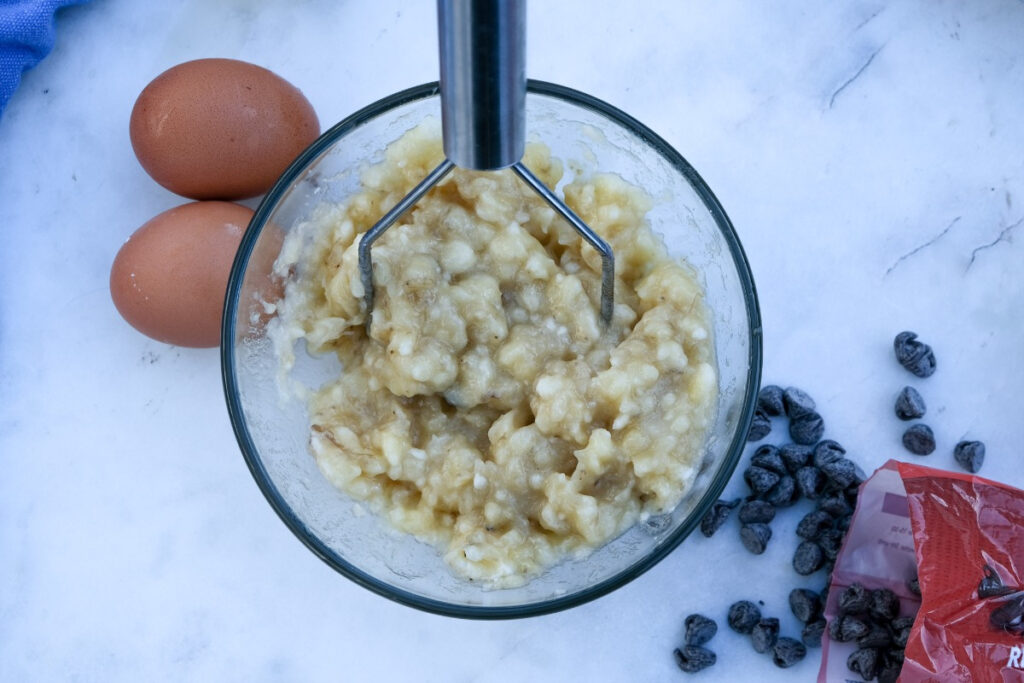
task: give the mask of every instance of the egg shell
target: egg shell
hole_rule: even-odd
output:
[[[195,199],[241,199],[265,193],[295,157],[319,136],[319,121],[310,103],[297,88],[267,69],[240,60],[213,58],[186,62],[168,69],[146,86],[135,103],[130,120],[130,138],[135,153],[143,168],[160,184],[175,193]]]
[[[123,244],[114,261],[110,276],[110,292],[116,308],[128,323],[147,336],[169,344],[190,347],[213,347],[219,345],[222,312],[230,270],[242,236],[253,214],[252,210],[230,202],[208,201],[190,203],[165,211],[144,224]]]

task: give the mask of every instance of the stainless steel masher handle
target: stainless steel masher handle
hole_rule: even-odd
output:
[[[526,87],[525,50],[525,0],[438,0],[440,80],[444,150],[447,158],[460,167],[481,171],[507,168],[520,161],[525,149],[525,109]]]

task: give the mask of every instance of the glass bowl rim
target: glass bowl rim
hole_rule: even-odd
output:
[[[746,436],[754,413],[760,382],[762,358],[762,332],[758,301],[750,267],[735,231],[721,204],[695,169],[667,142],[642,123],[617,108],[591,95],[554,83],[528,79],[528,92],[561,100],[605,117],[642,140],[682,174],[703,202],[726,241],[742,287],[749,330],[749,363],[742,412],[730,446],[704,495],[687,519],[650,554],[609,578],[571,594],[520,605],[470,605],[451,603],[410,592],[370,575],[338,555],[312,532],[284,500],[262,463],[259,452],[249,432],[239,394],[235,366],[235,322],[239,297],[252,250],[269,216],[296,179],[319,155],[350,131],[399,106],[440,94],[438,81],[404,89],[360,109],[326,131],[292,162],[261,201],[238,247],[227,286],[220,343],[223,388],[232,427],[249,470],[266,499],[283,522],[304,545],[329,566],[357,584],[390,600],[434,614],[473,619],[508,619],[542,615],[574,607],[603,596],[637,578],[666,557],[694,530],[731,478],[746,443]]]

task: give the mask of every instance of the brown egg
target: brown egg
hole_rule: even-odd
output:
[[[266,192],[294,158],[319,135],[319,122],[311,105],[297,88],[267,69],[242,61],[227,59],[200,59],[175,66],[158,76],[142,92],[136,102],[130,118],[130,137],[135,154],[146,171],[159,183],[173,192],[195,199],[237,199],[255,196]]]
[[[222,310],[230,271],[241,238],[253,214],[252,210],[230,202],[209,201],[189,203],[163,212],[140,227],[122,246],[113,263],[110,278],[111,295],[116,308],[128,323],[147,336],[169,344],[192,347],[213,347],[219,345]]]

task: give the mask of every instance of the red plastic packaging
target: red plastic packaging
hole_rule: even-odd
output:
[[[838,615],[838,594],[855,580],[870,588],[889,587],[901,598],[901,615],[917,614],[906,648],[900,683],[1024,681],[1024,624],[1001,627],[993,623],[993,611],[1003,609],[996,621],[1006,625],[1005,615],[1019,612],[1024,623],[1024,491],[976,476],[890,461],[862,485],[852,525],[836,562],[826,610],[828,620]],[[846,658],[857,646],[829,641],[826,634],[819,683],[856,681],[861,679],[846,668]],[[1006,594],[979,598],[979,585],[986,576],[986,564]],[[921,590],[920,605],[905,583],[914,576],[915,567]]]

